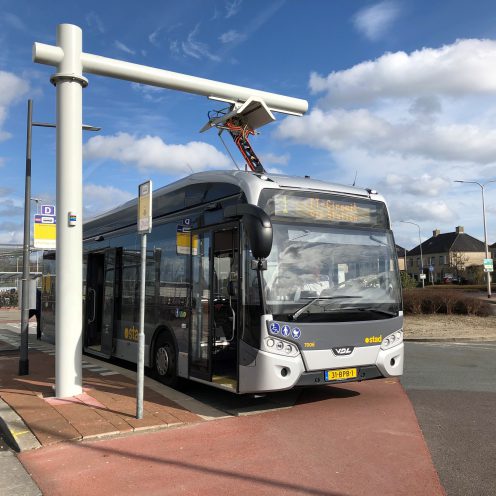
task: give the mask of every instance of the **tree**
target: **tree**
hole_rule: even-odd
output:
[[[450,252],[450,261],[449,265],[455,270],[458,282],[460,282],[461,275],[465,270],[466,264],[470,258],[462,252]]]
[[[482,266],[480,265],[471,265],[466,268],[467,279],[472,283],[477,284],[483,284],[485,280],[485,274]]]
[[[401,271],[400,273],[401,283],[402,287],[405,289],[415,288],[417,285],[417,281],[412,277],[405,271]]]

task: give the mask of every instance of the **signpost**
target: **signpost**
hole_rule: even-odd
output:
[[[140,290],[139,330],[138,339],[137,376],[137,396],[136,419],[143,419],[144,374],[144,353],[145,345],[144,322],[145,300],[146,264],[147,234],[151,233],[152,225],[152,181],[150,180],[139,185],[137,223],[138,229],[138,233],[142,235],[141,244],[141,267]]]

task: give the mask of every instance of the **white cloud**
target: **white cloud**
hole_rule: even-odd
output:
[[[358,174],[357,184],[379,190],[388,201],[399,243],[411,248],[411,227],[399,223],[400,219],[416,221],[421,226],[423,238],[429,237],[433,229],[440,228],[442,232],[453,232],[456,225],[464,225],[469,234],[482,240],[481,190],[455,186],[454,179],[488,181],[496,177],[496,40],[457,40],[439,48],[424,48],[411,52],[386,53],[375,60],[363,62],[344,70],[331,72],[326,76],[311,74],[309,84],[312,91],[323,96],[305,118],[285,118],[276,130],[275,136],[329,152],[329,168],[321,173],[322,179],[351,184],[356,170]],[[496,228],[494,216],[487,215],[489,240],[496,241]],[[486,194],[486,211],[496,208],[496,195]]]
[[[128,54],[135,55],[136,52],[128,47],[123,43],[117,40],[114,41],[114,46],[118,49]]]
[[[276,135],[284,139],[289,139],[333,152],[349,148],[365,148],[370,154],[395,153],[404,156],[415,156],[444,161],[462,161],[486,164],[496,162],[496,129],[486,128],[472,124],[453,123],[441,124],[412,119],[405,119],[395,122],[383,118],[367,109],[325,111],[315,108],[307,115],[300,119],[285,119],[277,130]]]
[[[112,209],[132,199],[136,195],[111,186],[102,186],[94,184],[86,184],[84,187],[84,202],[85,216],[91,217]]]
[[[211,52],[207,44],[198,40],[197,37],[199,30],[200,24],[197,24],[193,30],[188,35],[185,41],[172,40],[170,43],[170,51],[175,54],[182,53],[193,58],[198,59],[207,58],[213,61],[217,62],[221,60],[219,56]]]
[[[398,16],[400,12],[398,7],[394,2],[388,1],[384,1],[377,4],[362,9],[355,14],[353,18],[353,21],[355,28],[371,41],[375,41],[381,38],[387,32],[391,25]]]
[[[465,39],[439,48],[424,48],[408,54],[404,52],[387,53],[373,61],[366,61],[342,71],[333,71],[326,78],[312,72],[310,79],[310,88],[315,93],[327,92],[325,102],[321,102],[321,106],[355,104],[366,104],[378,99],[411,98],[439,96],[460,97],[477,94],[486,95],[496,93],[496,40]]]
[[[19,31],[24,32],[29,32],[29,31],[24,22],[17,16],[15,14],[4,12],[4,13],[0,15],[0,21],[5,24]]]
[[[264,153],[260,155],[260,156],[262,164],[272,164],[287,165],[289,161],[291,155],[287,154],[280,155],[272,153]]]
[[[0,96],[0,142],[10,138],[11,134],[9,132],[2,130],[8,116],[9,107],[17,101],[29,91],[29,83],[12,73],[0,70],[0,89],[1,87]]]
[[[219,40],[223,43],[225,44],[238,43],[245,40],[247,36],[246,35],[235,30],[229,30],[219,36]]]
[[[158,37],[160,33],[163,28],[161,27],[159,27],[151,33],[149,34],[148,39],[151,44],[157,47],[159,46]]]
[[[230,163],[227,157],[210,144],[194,141],[184,144],[167,144],[158,136],[146,136],[141,138],[125,133],[119,133],[112,136],[100,136],[92,137],[84,146],[85,158],[90,160],[109,159],[137,166],[139,169],[159,171],[171,175],[186,174],[192,170],[196,172],[207,169],[226,168]]]
[[[105,33],[105,27],[101,19],[96,12],[92,11],[85,16],[85,18],[87,23],[90,29],[94,31],[97,31],[102,34]]]
[[[225,5],[226,12],[225,17],[227,19],[232,17],[236,15],[240,9],[242,4],[242,0],[226,0]]]
[[[157,103],[165,99],[165,91],[163,88],[136,83],[132,83],[131,86],[133,90],[143,95],[144,99],[148,101]]]

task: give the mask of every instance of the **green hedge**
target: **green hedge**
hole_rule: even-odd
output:
[[[404,314],[457,314],[466,315],[487,316],[491,314],[491,308],[489,302],[463,294],[456,290],[432,288],[428,289],[403,289],[404,310]]]

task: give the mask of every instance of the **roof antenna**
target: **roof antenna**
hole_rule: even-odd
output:
[[[357,175],[358,171],[356,169],[355,176],[352,186],[355,186],[356,184]]]

